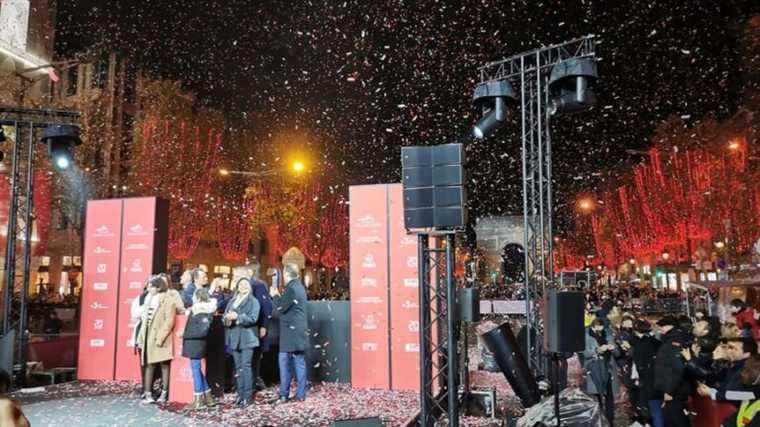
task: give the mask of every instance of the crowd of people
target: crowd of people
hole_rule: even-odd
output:
[[[760,417],[753,416],[760,408],[760,358],[757,341],[760,337],[759,313],[739,299],[731,301],[727,315],[722,319],[709,315],[705,310],[697,311],[691,317],[682,311],[669,313],[643,313],[624,308],[629,300],[618,294],[588,292],[587,305],[585,351],[578,354],[584,373],[584,391],[597,398],[604,415],[613,426],[616,404],[625,389],[632,410],[633,422],[654,427],[678,427],[691,425],[690,414],[695,408],[688,403],[700,398],[733,404],[737,410],[723,421],[723,426],[760,426]]]
[[[305,354],[308,344],[306,306],[308,299],[298,266],[289,263],[283,267],[284,290],[269,286],[261,279],[260,264],[253,263],[233,268],[230,289],[223,289],[216,280],[209,283],[207,272],[199,268],[185,271],[180,279],[181,289],[173,289],[169,275],[161,274],[149,277],[141,295],[133,301],[131,313],[136,326],[133,338],[140,361],[142,381],[140,396],[144,404],[166,402],[168,398],[170,363],[176,355],[173,346],[172,333],[182,338],[182,356],[190,359],[194,391],[194,399],[185,409],[196,410],[217,406],[201,363],[207,355],[215,317],[220,318],[224,328],[224,351],[234,366],[234,388],[237,394],[236,405],[244,408],[254,401],[255,394],[265,388],[261,375],[263,354],[273,348],[272,322],[278,323],[277,355],[280,384],[278,398],[267,403],[276,404],[305,400],[307,391],[307,376]],[[183,331],[176,330],[175,321],[177,314],[187,314],[187,321]],[[292,370],[296,379],[296,393],[291,397]],[[160,371],[160,386],[155,393],[155,376]]]

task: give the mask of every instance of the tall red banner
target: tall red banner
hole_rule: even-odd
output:
[[[116,345],[119,267],[120,263],[122,200],[99,200],[88,202],[85,232],[82,299],[81,304],[80,334],[77,373],[79,379],[112,380],[114,376]]]
[[[176,315],[175,322],[174,332],[172,336],[173,342],[174,358],[171,363],[169,395],[169,401],[180,403],[188,403],[192,401],[194,397],[194,393],[192,373],[190,363],[190,359],[181,356],[182,350],[183,339],[179,337],[179,333],[185,330],[187,319],[187,315]],[[203,364],[203,372],[206,372],[204,359]]]
[[[131,305],[134,299],[139,297],[146,279],[152,273],[154,250],[154,233],[156,222],[157,198],[132,198],[124,200],[123,217],[121,229],[122,236],[121,247],[121,267],[119,285],[119,305],[116,356],[115,380],[140,380],[139,358],[134,351],[133,333],[137,322],[133,322],[131,318]]]
[[[393,390],[419,390],[420,386],[419,302],[418,265],[418,244],[416,235],[407,234],[404,224],[403,199],[403,190],[401,184],[388,185],[389,199],[389,232],[390,264],[391,350],[392,384]]]
[[[390,388],[390,375],[388,300],[388,215],[387,210],[388,194],[387,185],[371,185],[367,186],[351,186],[349,190],[350,208],[350,277],[351,299],[351,376],[353,387],[384,389]]]

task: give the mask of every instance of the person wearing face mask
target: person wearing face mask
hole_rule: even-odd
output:
[[[741,332],[742,337],[752,338],[756,340],[760,340],[760,322],[758,322],[758,314],[754,308],[750,307],[740,299],[735,299],[731,301],[730,307],[730,311],[736,322],[737,326]]]
[[[249,405],[253,394],[253,379],[251,363],[255,348],[259,346],[259,330],[257,323],[260,310],[259,303],[252,293],[250,278],[250,269],[246,267],[234,267],[232,280],[237,289],[235,295],[227,305],[223,319],[226,328],[225,341],[226,347],[232,351],[235,367],[238,396],[236,402],[237,406],[243,408]]]
[[[584,390],[587,394],[596,396],[610,424],[614,424],[615,397],[619,391],[617,368],[615,357],[619,354],[612,338],[605,328],[605,322],[601,319],[595,319],[586,332],[585,349],[579,356],[584,373]]]
[[[686,404],[692,388],[686,378],[686,361],[682,358],[681,350],[688,347],[690,335],[678,327],[678,320],[672,316],[665,316],[656,323],[660,330],[662,343],[658,350],[654,365],[654,390],[663,395],[663,414],[666,426],[675,427],[690,426],[690,421],[686,411]]]

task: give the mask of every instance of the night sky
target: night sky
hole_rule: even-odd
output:
[[[674,114],[692,125],[709,116],[724,118],[736,110],[740,86],[738,37],[744,19],[760,11],[753,0],[689,1],[502,1],[340,1],[144,0],[114,1],[68,0],[58,2],[57,51],[64,55],[95,44],[131,53],[142,67],[159,76],[181,79],[205,104],[225,111],[231,126],[249,128],[262,135],[261,144],[281,133],[300,132],[319,142],[332,172],[350,184],[400,181],[400,146],[461,141],[478,117],[470,99],[480,65],[533,48],[593,33],[601,37],[599,105],[583,114],[560,118],[554,122],[553,141],[556,210],[563,222],[577,193],[602,188],[601,171],[631,167],[641,158],[625,154],[625,149],[647,149],[655,125]],[[470,216],[522,212],[518,116],[512,116],[501,131],[482,142],[467,141]]]

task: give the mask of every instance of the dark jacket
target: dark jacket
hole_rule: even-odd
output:
[[[252,279],[251,282],[252,293],[259,303],[260,309],[258,320],[258,327],[267,329],[267,333],[262,339],[260,336],[260,347],[263,352],[269,351],[271,343],[269,331],[270,327],[270,321],[272,316],[273,306],[272,300],[269,294],[267,285],[263,282],[256,279]]]
[[[630,339],[632,359],[639,377],[639,402],[646,407],[646,401],[660,399],[662,395],[656,392],[654,386],[654,362],[660,342],[648,334],[641,337],[641,338],[634,336]]]
[[[657,352],[657,356],[654,365],[654,387],[656,392],[663,393],[667,393],[675,399],[682,400],[686,400],[691,392],[691,387],[685,376],[686,370],[686,362],[681,354],[681,350],[685,348],[689,340],[689,335],[678,329],[674,328],[662,337],[662,343]]]
[[[198,303],[192,307],[192,312],[188,317],[186,325],[183,334],[182,356],[192,359],[200,359],[206,357],[207,345],[207,340],[216,307],[216,303],[212,300],[207,303]]]
[[[308,341],[306,307],[307,299],[305,288],[300,279],[294,279],[288,283],[276,309],[273,313],[279,320],[279,352],[297,352],[306,351],[308,347]]]
[[[184,304],[185,308],[190,308],[193,303],[193,297],[196,290],[196,286],[192,281],[183,289],[180,292],[181,297]]]
[[[258,331],[257,321],[260,309],[258,301],[252,295],[248,295],[242,303],[238,307],[234,307],[234,297],[228,301],[225,314],[231,311],[235,311],[239,317],[225,328],[225,344],[229,350],[252,349],[259,346]]]

